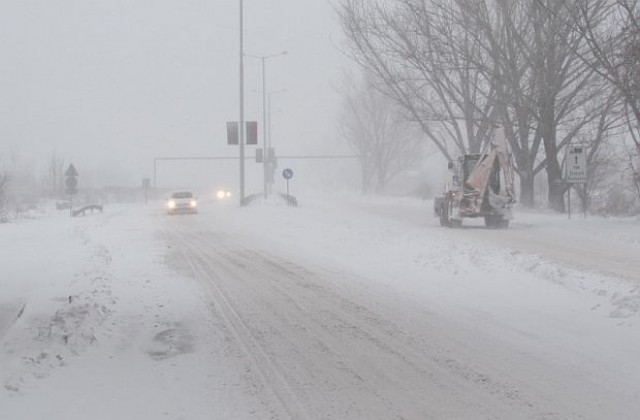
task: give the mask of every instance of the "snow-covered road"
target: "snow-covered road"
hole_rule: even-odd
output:
[[[452,329],[461,332],[460,327],[436,318],[425,308],[410,299],[366,289],[366,279],[356,278],[349,272],[331,270],[261,250],[251,242],[221,232],[213,225],[204,225],[191,219],[180,218],[171,221],[166,232],[167,239],[179,253],[173,260],[190,272],[200,281],[212,304],[213,328],[228,351],[245,359],[248,386],[260,390],[262,400],[277,418],[303,419],[308,418],[456,418],[477,416],[511,418],[540,416],[540,411],[521,399],[512,385],[502,382],[505,378],[491,378],[460,359],[462,351],[468,358],[473,351],[464,342],[468,337],[457,337],[455,343],[447,335]]]
[[[133,418],[140,419],[574,419],[635,419],[640,411],[640,295],[638,261],[640,225],[637,221],[576,220],[569,224],[555,216],[523,214],[509,231],[440,228],[429,212],[430,204],[415,200],[368,199],[329,201],[310,198],[299,209],[266,204],[244,208],[204,202],[198,216],[168,217],[155,208],[118,208],[99,216],[69,221],[59,217],[8,226],[4,240],[14,242],[15,254],[0,261],[12,276],[0,278],[0,343],[0,407],[13,419],[85,419]],[[29,264],[38,259],[27,253],[38,230],[39,248],[65,263],[39,269]]]
[[[492,243],[515,252],[523,252],[542,256],[547,260],[589,272],[594,272],[640,282],[640,239],[638,235],[638,222],[625,219],[610,220],[590,217],[586,219],[580,214],[571,217],[516,211],[516,218],[509,229],[501,230],[485,229],[483,219],[465,219],[463,229],[449,229],[446,234],[456,240],[465,242],[471,239]],[[380,202],[372,206],[366,202],[360,202],[357,206],[360,210],[397,221],[403,221],[432,234],[437,230],[442,230],[435,220],[429,221],[428,206],[417,202],[401,205],[391,202]]]

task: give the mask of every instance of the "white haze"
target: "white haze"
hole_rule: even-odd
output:
[[[79,168],[81,187],[109,185],[139,186],[141,178],[153,176],[153,158],[171,156],[237,156],[238,149],[226,146],[225,122],[239,118],[238,81],[238,0],[196,1],[161,0],[123,1],[84,0],[34,1],[5,0],[0,3],[0,53],[4,64],[0,68],[0,160],[19,159],[37,168],[45,166],[46,157],[53,152]],[[272,140],[280,155],[349,153],[337,136],[335,123],[340,97],[335,90],[349,61],[340,53],[341,31],[329,2],[314,0],[245,0],[245,53],[264,56],[287,50],[287,55],[267,60],[267,91],[287,91],[273,96]],[[158,182],[168,184],[238,184],[238,162],[162,163],[158,168]],[[257,120],[262,128],[262,77],[260,60],[246,58],[245,80],[246,120]],[[261,168],[251,162],[247,166],[248,190],[260,188]],[[282,161],[280,167],[293,165],[316,174],[322,169],[318,163]],[[337,163],[329,171],[354,167]],[[247,155],[253,155],[255,147],[248,147]]]

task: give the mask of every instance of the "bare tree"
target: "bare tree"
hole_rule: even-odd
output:
[[[631,179],[638,202],[640,204],[640,151],[636,148],[635,153],[631,152],[627,149],[628,164],[631,174]]]
[[[48,181],[48,189],[50,189],[51,194],[55,195],[63,191],[64,165],[64,159],[58,156],[56,152],[52,151],[47,160],[47,165],[46,170]]]
[[[0,174],[0,223],[6,223],[7,221],[6,211],[7,203],[7,187],[9,183],[10,179],[9,173],[3,170]]]
[[[620,129],[624,129],[624,118],[620,112],[616,112],[620,107],[620,99],[617,94],[611,93],[608,100],[603,104],[593,102],[592,107],[599,109],[599,117],[588,125],[587,130],[583,130],[578,137],[579,144],[584,145],[588,151],[586,160],[587,168],[587,183],[574,186],[581,201],[582,212],[586,212],[591,206],[591,199],[594,193],[604,188],[619,160],[614,145],[610,139],[617,136]]]
[[[527,12],[531,17],[531,35],[523,45],[531,71],[531,77],[535,86],[532,99],[535,112],[536,134],[541,137],[544,148],[544,159],[533,168],[534,175],[544,168],[547,172],[549,206],[557,211],[564,211],[564,195],[568,187],[564,181],[560,164],[559,151],[573,140],[587,124],[598,117],[598,112],[586,112],[585,105],[602,93],[598,86],[594,85],[594,71],[581,60],[576,53],[584,49],[585,43],[582,36],[566,26],[563,16],[575,13],[575,2],[571,0],[560,2],[549,0],[530,0]]]
[[[474,25],[467,28],[474,33],[486,52],[488,66],[485,71],[495,75],[498,81],[495,88],[499,91],[497,101],[501,108],[500,117],[505,129],[505,134],[512,150],[515,162],[515,169],[520,179],[520,202],[527,206],[534,206],[534,182],[542,145],[542,128],[538,122],[540,113],[537,101],[540,89],[539,67],[535,62],[536,48],[534,35],[535,18],[531,11],[531,3],[526,1],[520,2],[508,2],[502,1],[486,2],[474,1],[466,4],[466,11]]]
[[[606,143],[605,154],[611,149],[611,154],[605,157],[610,163],[610,168],[606,168],[606,172],[602,170],[603,183],[597,192],[598,202],[590,202],[591,208],[601,215],[628,215],[637,214],[640,210],[640,172],[638,171],[640,160],[635,144],[630,147],[624,142],[618,139]],[[596,171],[599,165],[596,164]]]
[[[514,154],[521,185],[522,202],[533,206],[534,177],[543,170],[547,171],[550,207],[564,212],[564,195],[568,186],[564,183],[558,155],[562,147],[572,141],[589,123],[598,118],[598,112],[585,112],[585,105],[603,93],[593,83],[594,71],[575,54],[586,46],[582,35],[567,27],[564,15],[574,13],[576,1],[528,0],[517,2],[502,0],[399,0],[390,4],[381,0],[342,0],[339,12],[349,43],[353,58],[376,76],[386,94],[403,106],[447,158],[452,159],[452,153],[482,152],[491,134],[490,128],[496,121],[503,124]]]
[[[580,60],[573,51],[584,47],[582,38],[566,27],[564,20],[557,17],[573,11],[572,1],[559,2],[536,0],[527,0],[519,2],[496,0],[491,2],[483,1],[468,1],[464,9],[473,25],[466,28],[474,33],[486,52],[487,73],[496,79],[497,104],[507,137],[512,149],[520,182],[521,202],[529,207],[534,205],[534,181],[537,174],[546,169],[548,177],[549,205],[560,212],[564,210],[563,195],[567,187],[563,180],[558,157],[560,150],[574,139],[591,122],[599,117],[601,110],[586,106],[595,98],[608,95],[605,88],[593,82],[595,73]]]
[[[419,133],[414,124],[407,121],[401,113],[401,108],[389,98],[385,96],[374,87],[370,78],[366,78],[359,85],[351,80],[343,87],[343,108],[341,122],[341,129],[344,137],[355,151],[359,154],[362,167],[362,182],[363,192],[381,191],[391,179],[402,171],[413,166],[421,160],[422,156],[421,150],[422,144]]]
[[[640,152],[640,143],[638,139],[640,132],[640,3],[636,0],[580,0],[578,10],[573,19],[568,21],[568,25],[583,36],[589,47],[589,52],[579,55],[591,68],[616,88],[624,103],[626,111],[633,116],[629,126],[635,148]]]
[[[465,29],[469,16],[461,12],[463,1],[429,0],[398,0],[391,6],[382,0],[342,0],[338,12],[348,39],[351,55],[361,66],[376,77],[385,93],[400,104],[445,157],[452,160],[459,154],[481,151],[488,142],[499,111],[495,108],[495,80],[477,65],[483,62],[483,51],[477,39]]]
[[[500,99],[504,105],[501,117],[504,123],[506,137],[510,144],[515,162],[515,169],[520,179],[520,202],[529,207],[534,206],[534,183],[536,162],[541,148],[542,134],[536,123],[537,113],[535,98],[539,87],[531,57],[531,37],[533,21],[527,2],[498,2],[495,6],[495,13],[491,13],[485,7],[472,13],[483,37],[492,65],[500,75],[501,93]]]

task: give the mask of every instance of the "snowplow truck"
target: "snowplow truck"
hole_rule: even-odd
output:
[[[487,227],[496,228],[507,228],[512,217],[512,207],[515,202],[514,185],[514,174],[511,156],[507,148],[503,128],[497,128],[489,152],[477,154],[466,154],[454,162],[449,162],[450,178],[446,183],[443,195],[435,198],[434,203],[434,211],[442,226],[452,227],[461,226],[464,218],[476,218],[483,217]]]

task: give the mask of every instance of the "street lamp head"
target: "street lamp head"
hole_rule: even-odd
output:
[[[247,57],[264,60],[271,58],[289,54],[287,50],[281,52],[273,54],[265,55],[256,55],[244,53],[243,55]]]
[[[284,93],[288,91],[289,90],[285,88],[280,90],[272,91],[268,92],[269,97],[270,96],[272,95]]]
[[[261,58],[266,59],[281,56],[289,54],[287,53],[289,52],[285,50],[278,53],[273,54],[264,56]]]

